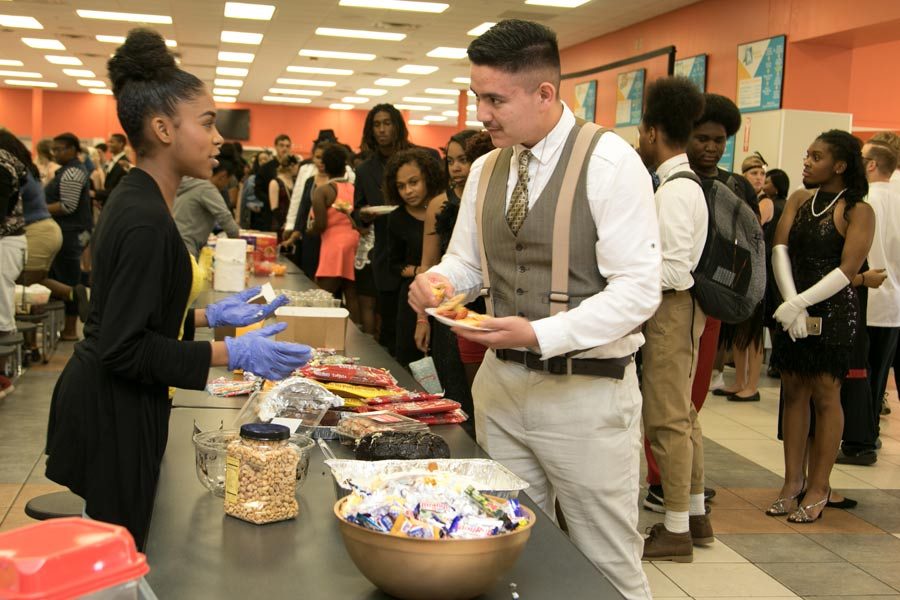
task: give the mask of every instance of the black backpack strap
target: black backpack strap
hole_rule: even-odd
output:
[[[679,179],[689,179],[693,181],[702,187],[702,183],[698,175],[692,171],[680,171],[668,177],[662,185],[664,185],[674,180]]]

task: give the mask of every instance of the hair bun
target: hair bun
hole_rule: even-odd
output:
[[[124,85],[131,81],[152,81],[161,79],[168,72],[177,68],[174,57],[167,49],[164,38],[156,31],[144,28],[138,28],[130,31],[124,44],[117,49],[114,56],[108,61],[108,72],[113,88],[114,95],[118,95]]]

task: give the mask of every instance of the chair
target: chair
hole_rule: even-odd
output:
[[[60,491],[35,497],[28,501],[25,507],[25,513],[31,518],[43,521],[48,519],[70,517],[82,517],[84,510],[84,500],[70,491]]]
[[[47,364],[54,351],[53,338],[54,334],[52,328],[51,313],[45,312],[38,312],[38,313],[26,315],[17,315],[17,327],[20,327],[19,323],[29,323],[36,326],[40,335],[40,341],[39,350],[43,364]]]
[[[5,358],[5,365],[3,369],[3,374],[11,380],[17,379],[22,373],[23,354],[24,338],[21,333],[16,332],[0,336],[0,358]]]

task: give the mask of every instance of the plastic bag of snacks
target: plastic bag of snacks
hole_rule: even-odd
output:
[[[330,381],[377,387],[392,387],[398,384],[389,371],[384,369],[359,365],[345,365],[329,365],[307,366],[300,369],[300,373],[305,377],[322,381]]]
[[[269,422],[275,419],[283,419],[282,424],[290,425],[295,432],[310,433],[317,426],[328,409],[343,406],[343,399],[331,393],[317,382],[300,377],[291,377],[281,382],[267,392],[258,392],[253,394],[244,405],[233,423],[233,427],[238,427],[246,423]]]
[[[460,403],[452,400],[441,398],[436,399],[411,402],[392,403],[385,408],[387,408],[391,411],[401,415],[414,417],[419,415],[440,413],[453,411],[461,408]],[[367,412],[381,410],[385,407],[364,405],[356,408],[356,412]]]
[[[437,394],[432,394],[424,392],[404,391],[396,394],[382,395],[368,398],[364,398],[364,402],[368,405],[382,405],[395,403],[416,402],[440,399],[443,397],[443,393]]]
[[[288,442],[290,431],[286,426],[257,423],[242,425],[240,432],[240,438],[230,443],[227,448],[224,510],[226,514],[256,524],[262,524],[295,518],[300,510],[295,497],[298,464],[300,456],[297,448]]]
[[[458,424],[466,421],[470,418],[461,408],[453,411],[435,414],[428,414],[416,415],[415,419],[420,422],[429,425],[435,425]]]
[[[417,475],[389,478],[376,482],[377,487],[362,489],[357,486],[341,508],[343,518],[350,522],[375,531],[398,536],[431,539],[449,538],[464,539],[483,538],[507,533],[528,525],[528,518],[516,499],[505,500],[486,496],[477,490],[467,478],[443,472],[435,472],[428,475]]]

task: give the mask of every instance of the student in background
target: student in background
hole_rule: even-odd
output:
[[[223,160],[213,168],[212,176],[206,180],[188,176],[183,178],[177,189],[173,207],[173,216],[177,228],[189,252],[196,261],[201,250],[205,245],[216,224],[224,230],[229,238],[239,238],[240,230],[222,196],[222,191],[227,188],[233,167],[229,162]]]

